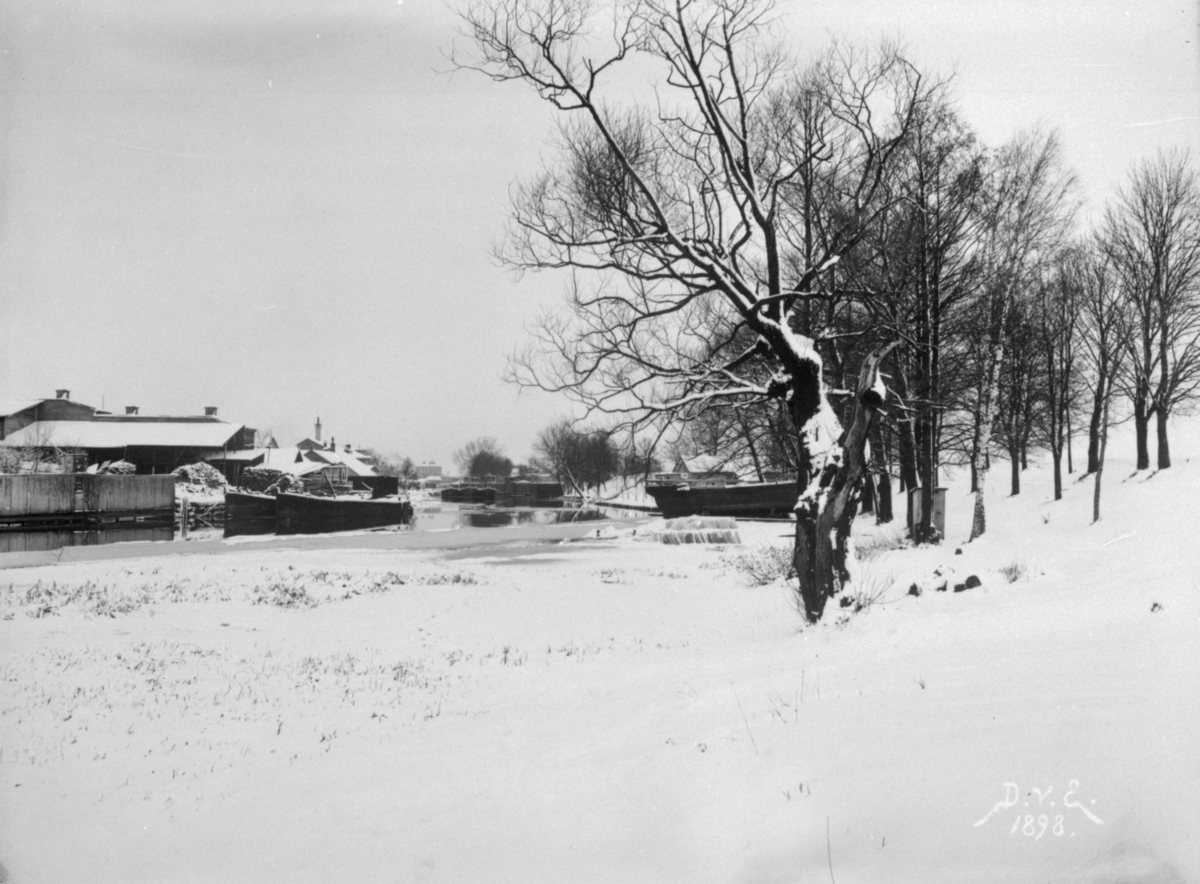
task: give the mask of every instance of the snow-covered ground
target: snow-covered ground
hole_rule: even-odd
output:
[[[739,561],[788,542],[786,524],[743,523],[740,547],[650,543],[645,523],[624,522],[582,542],[435,549],[314,549],[229,545],[224,554],[66,561],[0,572],[0,858],[11,882],[138,881],[753,882],[1200,881],[1200,549],[1196,537],[1200,450],[1178,432],[1172,471],[1132,476],[1129,444],[1113,440],[1101,523],[1090,525],[1091,483],[1069,480],[1066,500],[1051,503],[1048,470],[1030,468],[1020,498],[1006,498],[1007,463],[993,470],[988,536],[966,545],[971,505],[960,476],[950,483],[948,542],[939,548],[898,548],[867,519],[860,520],[858,596],[879,596],[866,610],[834,607],[820,626],[804,628],[784,582],[751,586]],[[973,574],[983,586],[953,592]]]

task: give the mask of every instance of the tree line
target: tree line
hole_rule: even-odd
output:
[[[562,485],[566,493],[580,495],[596,490],[617,476],[630,481],[660,468],[648,439],[624,448],[610,431],[582,427],[565,418],[552,423],[537,434],[527,463],[515,466],[495,437],[486,436],[474,439],[455,452],[453,458],[460,475],[474,479],[491,480],[507,478],[515,471],[524,476],[545,476]]]
[[[846,537],[861,500],[890,518],[891,473],[923,499],[915,539],[935,542],[931,500],[945,465],[969,467],[974,491],[972,539],[984,533],[992,454],[1008,457],[1014,494],[1030,450],[1048,449],[1061,497],[1061,461],[1078,426],[1087,427],[1087,469],[1094,474],[1096,519],[1108,428],[1127,402],[1136,428],[1138,468],[1150,467],[1149,427],[1154,426],[1158,469],[1170,467],[1169,416],[1195,402],[1200,382],[1200,186],[1190,155],[1167,151],[1138,164],[1090,230],[1081,225],[1079,187],[1054,130],[1034,126],[1001,145],[986,145],[953,105],[947,81],[923,71],[893,44],[865,50],[839,43],[807,60],[788,49],[772,4],[761,0],[639,0],[613,8],[581,0],[475,0],[461,14],[473,50],[458,65],[529,87],[559,115],[556,150],[540,173],[515,185],[503,258],[514,270],[569,270],[565,303],[534,322],[527,345],[511,355],[509,379],[569,396],[613,434],[654,441],[681,431],[725,446],[759,469],[787,469],[798,477],[794,562],[806,615],[814,621],[848,578]],[[614,73],[624,67],[658,85],[640,92]]]

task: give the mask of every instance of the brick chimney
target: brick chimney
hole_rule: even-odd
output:
[[[215,417],[217,415],[218,409],[216,406],[206,406],[204,410],[205,416]]]
[[[318,442],[322,441],[321,440],[321,429],[322,425],[319,417],[317,417],[315,427],[315,433],[314,440]]]
[[[56,399],[70,399],[70,389],[56,389]]]
[[[125,406],[125,415],[137,415],[139,412],[139,406]]]

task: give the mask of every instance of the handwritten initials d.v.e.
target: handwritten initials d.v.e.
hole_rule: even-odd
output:
[[[1001,812],[1016,805],[1019,800],[1019,788],[1017,783],[1011,782],[1004,782],[1005,798],[996,804],[988,814],[974,824],[975,828],[983,825],[996,814]]]
[[[974,823],[975,828],[982,826],[998,813],[1016,806],[1021,800],[1021,792],[1018,784],[1014,782],[1004,782],[1005,795],[983,818]],[[1095,825],[1104,825],[1102,820],[1075,798],[1079,785],[1079,780],[1073,779],[1068,782],[1068,788],[1062,799],[1062,811],[1077,810],[1090,822]],[[1036,817],[1027,813],[1026,825],[1021,828],[1021,814],[1019,810],[1012,832],[1020,830],[1023,834],[1032,835],[1036,833],[1039,839],[1051,823],[1050,817],[1045,813]],[[1027,792],[1030,797],[1036,795],[1036,806],[1041,809],[1054,790],[1052,785],[1044,789],[1032,788]],[[1060,836],[1066,831],[1063,827],[1066,818],[1060,812],[1053,820],[1053,833]],[[1049,807],[1054,808],[1057,802],[1051,800]],[[1037,826],[1042,823],[1042,831],[1037,833]],[[1030,801],[1026,801],[1025,806],[1029,805]]]

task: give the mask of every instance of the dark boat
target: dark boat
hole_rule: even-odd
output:
[[[227,491],[225,495],[225,515],[224,536],[257,535],[274,533],[276,529],[276,497],[269,495],[244,492]]]
[[[484,503],[488,504],[496,502],[496,488],[471,485],[452,485],[441,490],[441,499],[446,502],[465,503]]]
[[[533,506],[537,507],[548,506],[562,506],[564,493],[562,484],[555,482],[547,482],[524,480],[510,480],[496,490],[496,503],[505,506]]]
[[[286,493],[280,493],[276,499],[276,517],[275,532],[280,535],[336,532],[408,524],[413,514],[413,507],[407,499],[378,499],[321,497]]]
[[[657,507],[667,519],[692,515],[706,515],[754,518],[786,517],[792,514],[798,495],[796,481],[769,483],[722,484],[694,483],[648,484],[645,489],[655,500]]]

